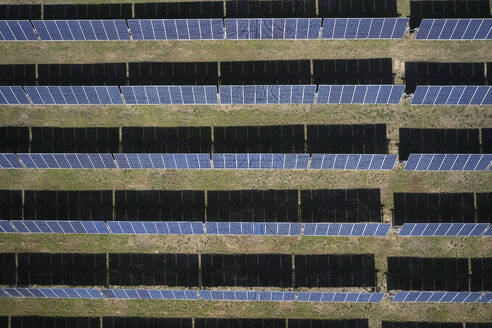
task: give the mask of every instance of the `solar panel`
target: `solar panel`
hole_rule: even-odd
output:
[[[486,171],[492,161],[492,154],[410,154],[407,161],[404,169],[408,171],[454,171]]]
[[[250,19],[225,19],[226,39],[230,40],[267,39],[318,39],[321,26],[321,18],[298,18]]]
[[[128,20],[128,24],[133,40],[215,40],[224,39],[223,24],[221,19],[136,19]]]
[[[484,293],[480,298],[478,301],[478,302],[483,303],[492,303],[492,293]]]
[[[422,19],[416,38],[418,40],[488,40],[492,39],[492,34],[491,30],[492,24],[492,19],[479,19]]]
[[[13,105],[26,104],[30,104],[30,102],[21,86],[0,86],[0,105]]]
[[[321,35],[321,39],[402,39],[407,27],[409,19],[407,18],[324,18]]]
[[[315,85],[247,85],[219,85],[220,104],[225,104],[305,104],[314,104],[316,89]]]
[[[490,224],[482,223],[420,223],[405,223],[402,227],[399,233],[399,236],[426,236],[430,237],[435,236],[481,236]]]
[[[397,155],[393,154],[384,155],[384,154],[379,155],[369,154],[313,154],[312,157],[309,169],[319,169],[323,170],[330,169],[341,169],[348,170],[346,169],[365,170],[391,170],[396,163]]]
[[[0,220],[0,233],[13,233],[17,232],[14,228],[9,222],[10,221],[4,220]]]
[[[41,41],[96,41],[123,40],[130,40],[130,36],[128,30],[125,20],[32,20],[32,23]]]
[[[304,236],[368,236],[366,237],[375,236],[386,236],[390,228],[390,224],[356,223],[358,224],[346,223],[305,223],[303,233]]]
[[[34,105],[43,105],[47,104],[56,105],[91,105],[95,104],[100,105],[123,104],[120,92],[118,86],[26,86],[25,89],[29,97]]]
[[[384,297],[384,293],[373,293],[335,292],[299,292],[297,295],[297,302],[344,302],[351,303],[349,302],[364,303],[377,303],[381,302]]]
[[[448,292],[416,291],[414,292],[398,292],[393,296],[392,301],[395,302],[401,302],[424,303],[470,303],[475,302],[479,299],[482,294],[481,292]]]
[[[412,105],[492,105],[492,86],[417,86],[417,87],[411,102]]]
[[[122,86],[121,89],[126,104],[148,104],[152,105],[165,104],[218,104],[216,87],[212,85],[202,85],[200,86]]]
[[[30,20],[0,20],[0,41],[37,41],[38,39],[31,24]]]
[[[404,89],[404,85],[319,85],[318,92],[317,104],[399,104],[403,94]]]

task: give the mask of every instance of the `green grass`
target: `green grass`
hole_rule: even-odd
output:
[[[253,318],[311,318],[315,319],[324,318],[334,319],[367,318],[374,320],[436,321],[457,322],[484,322],[492,320],[492,313],[488,304],[448,304],[444,305],[432,304],[398,304],[387,302],[375,305],[370,304],[288,303],[266,302],[247,302],[171,301],[135,300],[94,300],[90,301],[78,300],[38,300],[26,299],[20,300],[4,299],[0,311],[0,315],[4,314],[31,315],[41,313],[54,316],[75,316],[74,309],[78,309],[76,315],[97,316],[131,316],[148,317],[150,312],[154,317],[201,317],[240,318],[244,317]]]
[[[307,41],[297,40],[266,41],[262,40],[232,41],[136,41],[120,42],[116,41],[94,42],[27,42],[12,43],[6,42],[0,43],[0,62],[4,64],[65,63],[101,63],[112,62],[157,61],[163,62],[174,61],[218,61],[263,60],[320,59],[338,59],[392,58],[395,64],[407,61],[435,61],[482,62],[491,61],[492,57],[488,41],[420,41],[407,37],[402,40],[355,40],[345,41],[323,40],[311,40]]]
[[[312,254],[356,254],[375,253],[378,258],[385,258],[389,256],[455,257],[492,257],[492,240],[473,237],[449,238],[445,237],[437,238],[398,238],[395,233],[390,233],[386,238],[353,237],[291,237],[229,236],[198,236],[162,235],[150,236],[132,235],[128,236],[80,235],[22,235],[16,234],[0,236],[0,246],[3,252],[34,252],[67,253],[73,252],[90,253],[188,253],[249,254],[253,253]]]

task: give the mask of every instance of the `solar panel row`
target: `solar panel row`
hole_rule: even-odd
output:
[[[44,154],[36,153],[18,153],[19,158],[24,164],[26,168],[53,168],[57,169],[61,168],[68,169],[103,169],[116,168],[115,162],[112,154],[86,153],[88,154],[80,153],[70,153],[66,154],[62,153],[42,153]]]
[[[325,223],[305,223],[304,226],[303,235],[306,236],[375,236],[386,236],[391,226],[390,224],[369,224],[361,223],[357,224]]]
[[[488,40],[492,39],[492,19],[482,19],[423,19],[420,25],[416,38],[418,40]]]
[[[299,292],[297,296],[297,302],[335,302],[358,303],[378,303],[382,301],[384,297],[384,293],[366,293],[344,292]]]
[[[119,168],[140,169],[210,169],[211,167],[210,154],[206,153],[196,154],[159,154],[155,153],[153,154],[113,154],[116,162]]]
[[[156,289],[108,289],[86,288],[0,288],[0,298],[10,297],[19,298],[75,298],[100,299],[104,298],[111,299],[148,299],[171,300],[195,300],[218,301],[256,301],[301,302],[337,302],[378,303],[384,299],[384,293],[323,292],[300,292],[233,290],[191,290],[169,289],[164,290]]]
[[[411,102],[412,105],[492,105],[492,86],[417,86],[417,87]]]
[[[204,234],[203,222],[186,222],[164,221],[107,221],[107,224],[112,234]]]
[[[205,86],[200,86],[121,86],[122,94],[125,100],[126,104],[147,104],[151,105],[166,104],[218,104],[217,94],[217,90],[216,86]]]
[[[10,105],[25,104],[44,105],[101,105],[124,104],[144,104],[148,105],[171,104],[316,104],[398,104],[403,96],[404,85],[320,85],[317,93],[315,85],[221,85],[217,95],[217,87],[213,85],[199,85],[197,86],[55,86],[24,86],[6,86],[0,87],[0,104]]]
[[[485,231],[490,225],[486,223],[453,223],[405,223],[402,227],[398,235],[401,236],[467,236],[479,236],[483,235]]]
[[[438,292],[426,291],[422,292],[418,291],[419,292],[399,292],[394,295],[392,299],[393,302],[397,302],[438,303],[469,303],[476,302],[482,296],[482,292]]]
[[[205,222],[207,234],[216,235],[268,235],[291,236],[300,236],[301,234],[303,224],[299,223],[266,223],[258,222],[260,223],[246,222]]]
[[[25,41],[38,40],[38,38],[30,21],[28,20],[0,20],[0,41]]]
[[[249,19],[215,19],[143,19],[117,20],[31,20],[0,20],[0,40],[11,41],[26,41],[31,40],[54,41],[93,41],[116,40],[219,40],[225,38],[229,40],[242,39],[319,39],[321,34],[321,39],[402,39],[408,24],[408,18],[327,18],[292,18],[258,19]]]
[[[492,154],[410,154],[405,166],[405,170],[414,171],[484,171],[491,170]]]
[[[32,23],[41,41],[97,41],[120,40],[130,40],[127,25],[125,20],[32,20]]]
[[[287,169],[346,170],[392,170],[397,160],[397,155],[393,154],[313,154],[311,158],[309,154],[213,154],[211,161],[209,153],[193,153],[165,154],[153,153],[123,154],[119,153],[111,154],[87,153],[0,153],[0,168],[67,169],[109,169],[113,168],[130,169],[257,169]]]
[[[246,85],[219,85],[220,103],[223,104],[315,104],[316,86],[314,85]]]
[[[309,154],[213,154],[212,157],[213,167],[216,169],[308,169],[309,158],[310,158]]]
[[[22,87],[20,86],[0,86],[0,104],[16,105],[21,104],[30,104],[29,100],[26,95]]]
[[[42,105],[46,104],[51,105],[89,105],[100,104],[104,105],[119,104],[123,104],[122,97],[118,86],[24,86],[25,89],[33,105]]]
[[[313,154],[311,158],[310,169],[329,169],[327,170],[336,169],[342,169],[346,170],[350,169],[359,170],[391,170],[395,166],[397,159],[397,155],[393,154],[383,155],[385,154]]]
[[[290,302],[294,302],[297,294],[296,292],[267,291],[233,291],[211,290],[199,290],[199,296],[200,300],[225,301],[271,301]]]
[[[324,18],[321,36],[322,39],[402,39],[408,24],[409,18]]]
[[[276,39],[319,39],[322,18],[277,18],[275,19],[226,19],[225,21],[226,39],[238,39],[242,40],[249,39],[265,39],[269,40]]]
[[[110,232],[105,222],[103,221],[72,221],[30,220],[11,220],[9,226],[8,221],[1,221],[0,227],[0,232],[8,232],[12,233],[16,232],[25,233],[56,233],[79,234],[109,234]]]
[[[129,29],[132,35],[133,40],[215,40],[224,39],[223,23],[221,19],[141,19],[139,20],[128,20]]]
[[[171,221],[81,221],[46,220],[0,220],[0,233],[56,233],[79,234],[196,234],[223,235],[261,235],[294,236],[386,236],[390,228],[390,224],[367,224],[363,223],[357,224],[347,223],[325,224],[308,223],[256,222],[207,222]]]
[[[317,99],[317,104],[399,104],[403,95],[404,87],[403,85],[319,85]]]

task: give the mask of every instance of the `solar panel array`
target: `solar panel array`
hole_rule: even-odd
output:
[[[324,18],[321,36],[322,39],[402,39],[408,24],[409,18]]]
[[[287,170],[300,169],[333,170],[392,170],[397,160],[397,155],[393,154],[313,154],[311,158],[309,154],[212,154],[212,160],[209,153],[189,153],[169,154],[152,153],[124,154],[119,153],[111,154],[87,153],[0,153],[0,168],[64,169],[111,169],[115,168],[126,169],[266,169],[283,169]]]
[[[419,291],[415,292],[399,292],[394,295],[392,299],[393,302],[401,302],[424,303],[470,303],[477,302],[482,295],[482,292],[438,292],[426,291],[422,292]]]
[[[411,102],[412,105],[492,105],[492,86],[417,86],[417,87]]]
[[[313,154],[311,158],[310,169],[332,170],[332,169],[336,170],[341,169],[346,170],[350,169],[359,170],[390,170],[394,168],[397,160],[397,155],[393,154],[383,155],[385,154]]]
[[[32,20],[32,23],[41,41],[97,41],[120,40],[130,40],[127,25],[125,20]]]
[[[206,290],[199,290],[199,296],[200,300],[225,301],[271,301],[290,302],[294,302],[298,293],[294,292],[268,291],[248,291]]]
[[[5,104],[11,105],[26,104],[30,104],[30,102],[21,86],[0,86],[0,104],[4,105]]]
[[[237,290],[193,290],[171,289],[110,289],[88,288],[0,288],[0,298],[62,298],[103,299],[143,299],[166,300],[194,300],[217,301],[268,301],[291,302],[311,302],[380,303],[386,296],[382,293],[331,292],[293,292]],[[472,292],[399,292],[391,298],[392,302],[427,303],[471,303],[475,302],[486,303],[492,303],[492,293]]]
[[[28,20],[0,20],[0,41],[24,41],[39,40],[30,21]]]
[[[486,171],[491,169],[492,154],[410,154],[407,161],[404,169],[410,171]]]
[[[211,167],[210,154],[206,153],[196,154],[156,154],[114,154],[115,160],[119,168],[140,169],[210,169]]]
[[[399,104],[403,95],[404,87],[403,85],[319,85],[317,99],[317,104]]]
[[[201,235],[205,234],[214,235],[251,235],[274,236],[361,236],[367,237],[376,236],[386,236],[390,228],[390,224],[364,224],[340,223],[332,224],[265,222],[211,222],[169,221],[82,221],[45,220],[0,220],[0,233],[55,233],[78,234],[190,234]]]
[[[372,237],[374,236],[379,237],[386,236],[391,226],[390,224],[372,224],[360,223],[356,224],[348,223],[307,223],[304,225],[303,236],[357,236]]]
[[[26,41],[31,40],[54,41],[96,41],[119,40],[218,40],[224,39],[233,40],[262,39],[266,40],[283,39],[347,39],[402,39],[410,19],[406,18],[276,18],[247,19],[181,19],[142,19],[114,20],[0,20],[0,40],[9,41]],[[476,36],[477,40],[484,32],[489,20],[482,20],[485,22]]]
[[[223,23],[221,19],[138,19],[133,20],[128,20],[128,24],[133,40],[215,40],[224,39]]]
[[[150,221],[107,221],[108,227],[113,234],[204,234],[203,222],[186,222],[164,221],[156,221],[158,222]]]
[[[333,302],[356,303],[378,303],[382,301],[384,297],[384,293],[367,293],[345,292],[299,292],[297,296],[297,302]]]
[[[119,104],[123,104],[123,102],[120,91],[118,86],[24,86],[27,94],[31,100],[32,104],[37,105],[91,105],[100,104],[104,105]]]
[[[289,236],[300,236],[304,225],[300,223],[278,223],[248,222],[205,222],[207,234],[228,235],[266,235]]]
[[[310,158],[309,154],[213,154],[212,157],[213,167],[217,169],[308,169],[309,160]]]
[[[416,38],[418,40],[488,40],[492,39],[492,19],[479,19],[423,19],[418,30]]]
[[[478,301],[478,302],[483,303],[492,303],[492,293],[484,293]]]
[[[0,232],[15,233],[15,232],[26,233],[55,233],[78,234],[109,234],[110,232],[105,222],[103,221],[74,221],[28,220],[11,220],[9,225],[9,221],[0,221]]]
[[[116,168],[115,162],[113,158],[112,154],[85,153],[67,153],[69,154],[59,153],[52,154],[50,153],[18,153],[19,158],[24,164],[26,168],[52,168],[57,169],[61,168],[68,169],[105,169]]]
[[[264,39],[268,40],[277,39],[319,39],[322,18],[277,18],[275,19],[226,19],[225,21],[226,39],[230,40],[241,39],[239,40],[252,39]]]
[[[217,93],[217,87],[212,85],[205,86],[201,86],[121,86],[121,90],[126,104],[148,104],[152,105],[165,104],[218,104]]]
[[[162,86],[23,86],[5,86],[0,88],[0,104],[9,105],[27,104],[42,105],[102,105],[123,104],[136,105],[185,104],[189,105],[198,104],[398,104],[403,96],[404,85],[320,85],[317,93],[315,85],[220,85],[218,94],[216,85],[178,86]]]
[[[308,292],[257,291],[245,290],[191,290],[169,289],[110,289],[88,288],[0,288],[0,298],[12,297],[17,298],[72,298],[95,299],[143,299],[166,300],[194,300],[217,301],[266,301],[289,302],[311,302],[378,303],[382,301],[384,297],[383,293]]]
[[[316,86],[314,85],[245,85],[219,85],[220,103],[223,104],[315,104]]]
[[[405,223],[402,227],[398,235],[401,236],[426,236],[430,237],[435,236],[481,236],[490,225],[486,223],[455,223]]]

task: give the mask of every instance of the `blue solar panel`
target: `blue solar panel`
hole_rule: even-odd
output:
[[[421,40],[484,40],[492,38],[490,31],[492,24],[492,19],[423,19],[417,34],[416,39]]]
[[[489,224],[463,223],[454,224],[448,223],[413,223],[409,224],[407,223],[402,226],[398,236],[430,236],[428,237],[437,236],[479,236],[483,234],[488,225]]]
[[[319,85],[318,92],[317,104],[399,104],[404,90],[404,85],[361,85],[357,86],[351,85]]]
[[[226,39],[230,40],[243,39],[318,39],[321,25],[321,19],[317,18],[306,19],[302,18],[299,19],[295,18],[290,19],[280,18],[274,19],[225,19]]]
[[[325,18],[323,21],[323,25],[321,35],[321,39],[399,39],[403,38],[404,33],[408,24],[409,18],[353,18]]]
[[[424,303],[469,303],[476,302],[482,294],[481,292],[448,292],[417,291],[413,292],[399,292],[394,295],[392,301],[395,302],[401,302]]]
[[[26,96],[25,92],[21,86],[0,86],[0,104],[8,105],[29,104],[30,104],[29,100]]]
[[[222,21],[221,19],[158,19],[151,20],[147,19],[141,19],[139,20],[128,20],[128,24],[132,35],[133,40],[215,40],[224,38],[223,32]]]
[[[410,154],[405,166],[405,170],[414,170],[447,171],[451,170],[455,171],[459,170],[470,171],[486,171],[492,160],[492,154]]]
[[[417,86],[417,87],[411,102],[412,105],[488,105],[492,104],[492,87],[488,86]]]

